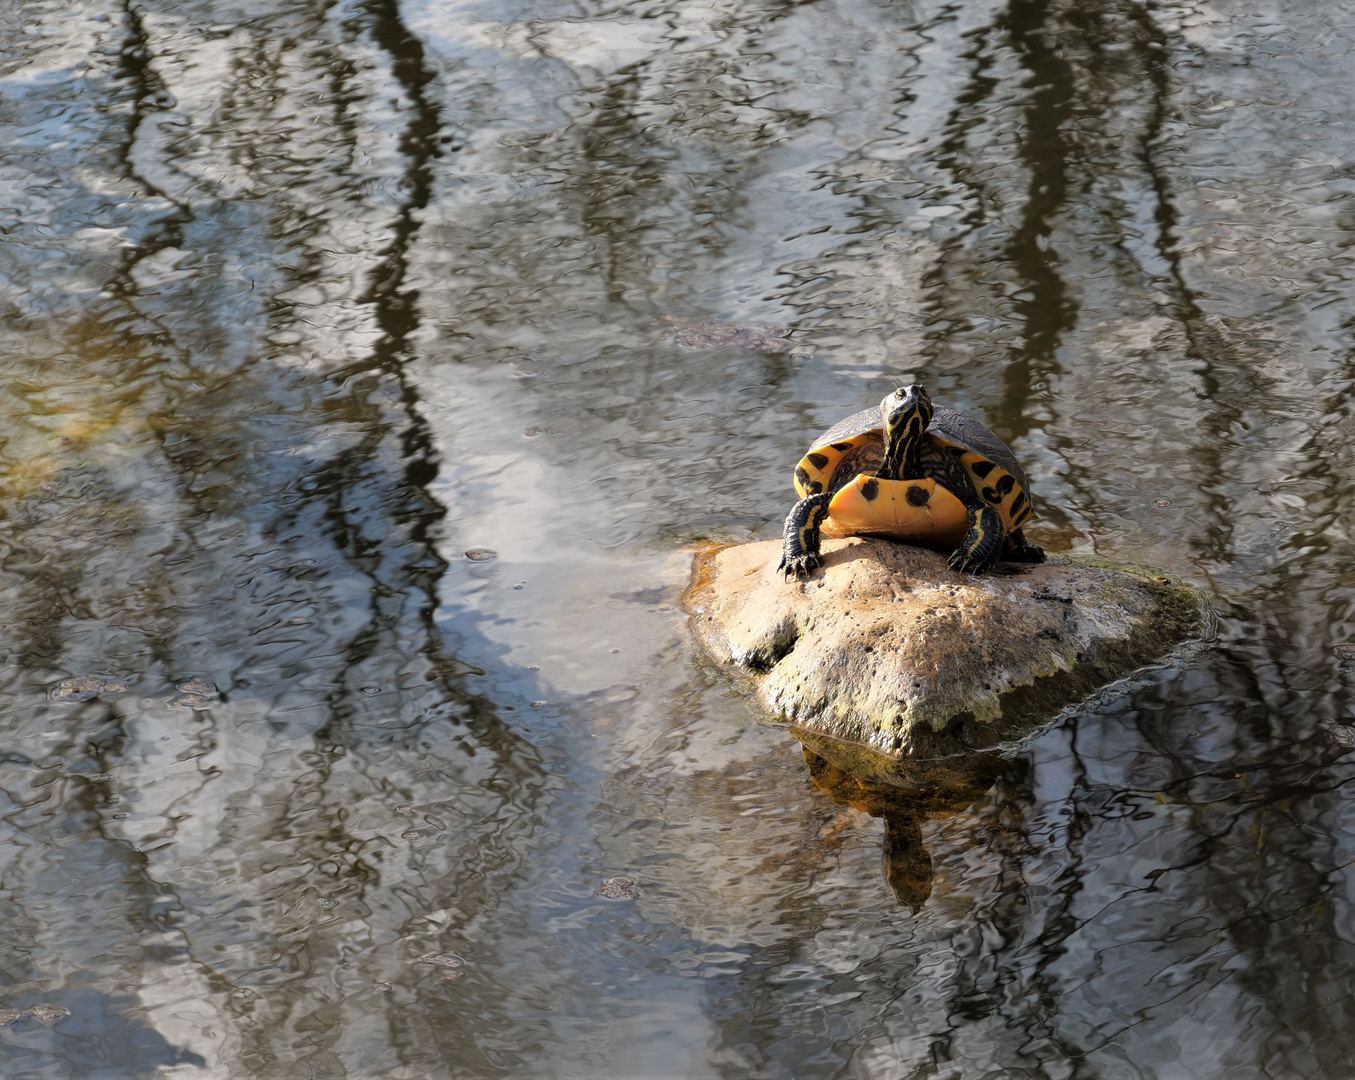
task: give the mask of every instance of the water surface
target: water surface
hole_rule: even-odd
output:
[[[1355,769],[1355,625],[1352,190],[1355,186],[1355,11],[1305,0],[1144,5],[1130,0],[745,3],[45,1],[0,11],[0,365],[0,658],[5,678],[0,776],[0,1009],[69,1009],[0,1026],[2,1070],[12,1077],[425,1078],[1341,1078],[1355,1076],[1355,814],[1347,787]],[[773,538],[792,500],[790,468],[818,431],[912,380],[1007,438],[1030,474],[1042,516],[1027,532],[1049,549],[1159,566],[1210,589],[1221,615],[1217,638],[938,795],[852,779],[771,727],[693,651],[677,604],[694,544]],[[673,320],[706,319],[777,332],[693,346]],[[616,877],[633,878],[638,898],[598,895]],[[69,678],[101,679],[102,693],[73,694]]]

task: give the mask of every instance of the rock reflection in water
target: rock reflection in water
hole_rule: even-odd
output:
[[[838,803],[883,819],[884,827],[882,862],[884,877],[900,903],[917,913],[931,895],[933,884],[933,862],[923,840],[922,823],[930,819],[950,816],[965,810],[986,793],[1007,765],[998,755],[977,753],[930,760],[896,762],[860,747],[795,729],[814,784]]]

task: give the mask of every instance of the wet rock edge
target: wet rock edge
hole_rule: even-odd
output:
[[[1037,677],[1032,684],[1019,686],[999,695],[1002,723],[967,729],[965,718],[958,717],[944,730],[970,749],[985,749],[998,743],[1018,739],[1047,723],[1065,709],[1085,702],[1110,685],[1147,666],[1160,663],[1185,644],[1201,638],[1212,624],[1211,610],[1202,592],[1155,569],[1077,556],[1061,556],[1052,561],[1074,566],[1086,566],[1132,574],[1142,580],[1157,600],[1164,617],[1154,622],[1139,622],[1127,641],[1119,643],[1098,642],[1092,655],[1081,659],[1075,668]]]

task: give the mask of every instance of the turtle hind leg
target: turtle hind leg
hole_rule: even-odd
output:
[[[831,495],[825,493],[808,496],[796,503],[786,519],[783,531],[784,540],[782,557],[778,567],[788,577],[804,578],[821,565],[820,550],[820,526],[827,514]]]
[[[1000,515],[993,507],[986,505],[969,509],[969,528],[960,545],[950,557],[949,564],[950,568],[962,573],[979,574],[988,572],[998,561],[1003,551],[1005,537]]]
[[[1018,563],[1042,563],[1046,560],[1044,549],[1032,543],[1024,537],[1022,530],[1018,528],[1006,537],[1005,549],[1001,557],[1002,561]]]

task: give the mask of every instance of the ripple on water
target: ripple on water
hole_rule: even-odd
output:
[[[341,4],[32,4],[33,19],[0,15],[1,132],[0,656],[6,849],[6,1067],[17,1076],[290,1075],[539,1077],[677,1072],[687,1076],[1065,1075],[1347,1077],[1355,1054],[1355,578],[1349,213],[1352,45],[1327,4],[945,1],[462,4],[382,1]],[[970,802],[923,776],[912,790],[813,764],[693,659],[674,600],[688,543],[772,538],[791,507],[791,470],[818,431],[915,380],[1010,443],[1039,500],[1030,538],[1050,549],[1163,567],[1213,585],[1224,613],[1216,645],[1021,748]],[[475,967],[408,962],[414,947],[474,941]],[[30,1005],[59,983],[77,1019],[45,1031]],[[433,984],[466,970],[475,1001],[441,1002]],[[663,888],[592,877],[594,865],[656,874]],[[106,822],[107,773],[136,809]],[[396,1010],[396,971],[432,993]],[[176,674],[210,669],[223,681],[168,690]],[[112,673],[156,699],[114,702]],[[30,1038],[44,1056],[11,1062]]]

